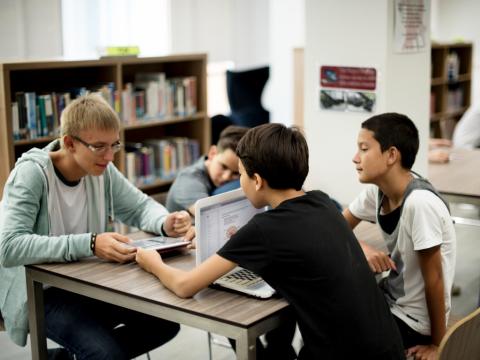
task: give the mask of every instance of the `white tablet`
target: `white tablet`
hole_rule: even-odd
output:
[[[177,238],[161,236],[156,236],[150,238],[135,240],[125,246],[134,247],[139,247],[139,248],[156,250],[160,252],[164,252],[185,247],[190,243],[182,238]]]

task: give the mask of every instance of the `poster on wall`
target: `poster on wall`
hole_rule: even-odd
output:
[[[325,110],[363,112],[369,113],[374,112],[376,100],[376,89],[377,73],[375,68],[355,67],[327,66],[320,66],[320,82],[319,99],[320,109]]]
[[[398,53],[409,53],[425,51],[427,43],[428,30],[429,26],[428,20],[427,1],[425,0],[395,0],[394,29],[394,50]]]

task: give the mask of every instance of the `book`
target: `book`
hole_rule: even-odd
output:
[[[35,92],[25,92],[25,98],[26,116],[27,120],[28,138],[31,139],[35,139],[38,137],[37,132],[37,115],[36,100],[36,96]]]
[[[11,105],[12,129],[14,140],[19,140],[20,138],[20,131],[19,118],[18,103],[16,102],[12,102]]]
[[[37,128],[39,137],[40,136],[47,136],[48,134],[48,128],[46,116],[45,103],[45,98],[41,95],[39,95],[37,101],[38,99],[38,106],[39,112],[40,124],[38,128]]]
[[[19,139],[27,139],[28,135],[28,131],[27,118],[25,100],[25,96],[24,92],[18,92],[16,93],[15,94],[15,99],[18,106],[19,129]]]
[[[48,131],[46,135],[50,135],[51,136],[55,135],[56,131],[54,116],[52,100],[52,96],[49,94],[45,94],[47,95],[43,95],[45,110],[45,114],[47,127],[47,131]]]

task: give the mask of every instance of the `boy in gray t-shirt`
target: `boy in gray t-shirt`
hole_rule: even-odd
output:
[[[167,195],[166,206],[169,211],[185,210],[189,211],[193,216],[195,212],[194,205],[197,200],[211,195],[213,191],[231,181],[239,178],[238,165],[238,158],[235,153],[238,142],[246,132],[248,128],[237,126],[229,126],[221,132],[220,137],[216,145],[212,145],[209,150],[207,155],[202,157],[192,165],[179,172]]]

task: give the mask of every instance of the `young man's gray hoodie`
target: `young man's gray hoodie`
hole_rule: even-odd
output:
[[[93,255],[90,246],[91,233],[104,233],[110,221],[114,219],[152,233],[161,233],[162,225],[168,212],[164,207],[144,194],[129,182],[111,163],[102,176],[85,176],[85,185],[87,197],[87,218],[89,234],[67,234],[59,236],[51,235],[52,224],[57,220],[51,214],[59,210],[54,208],[56,195],[54,181],[59,181],[55,174],[53,164],[48,153],[60,148],[60,140],[55,140],[43,149],[32,149],[22,155],[18,160],[5,185],[2,202],[0,204],[0,310],[4,319],[6,330],[13,341],[18,345],[25,346],[28,333],[28,317],[25,270],[23,265],[53,262],[69,262]]]

